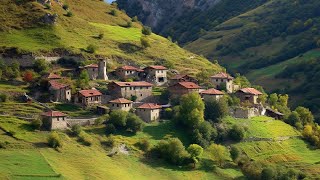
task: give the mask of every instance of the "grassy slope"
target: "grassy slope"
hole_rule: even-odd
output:
[[[10,31],[0,32],[0,46],[15,47],[28,51],[37,52],[41,50],[49,51],[55,48],[66,48],[78,53],[84,53],[83,51],[90,43],[98,46],[97,54],[106,56],[116,60],[126,61],[138,64],[154,64],[155,61],[173,64],[178,70],[194,73],[199,69],[218,70],[218,66],[212,64],[204,58],[193,54],[179,47],[166,39],[154,34],[148,37],[152,47],[144,50],[140,47],[141,25],[137,23],[133,23],[133,28],[128,28],[120,27],[126,25],[131,19],[119,10],[116,17],[109,14],[114,7],[103,2],[96,0],[85,1],[85,0],[76,1],[66,0],[74,16],[70,17],[65,16],[66,12],[57,3],[53,2],[52,10],[44,10],[38,3],[32,3],[44,11],[58,14],[58,21],[56,25],[52,27],[42,27],[17,30],[10,29]],[[104,33],[104,38],[101,40],[96,38],[100,33]],[[0,7],[5,5],[1,1]],[[0,17],[2,12],[0,10]]]
[[[126,143],[130,149],[130,155],[117,155],[111,158],[107,156],[108,151],[101,146],[100,142],[105,140],[103,127],[94,127],[86,128],[86,130],[94,140],[94,144],[90,147],[84,146],[77,142],[77,138],[68,136],[63,133],[59,133],[64,145],[60,153],[48,147],[45,144],[48,133],[44,132],[32,132],[26,122],[13,118],[6,118],[2,117],[0,120],[0,143],[7,142],[6,149],[0,149],[0,157],[3,161],[0,166],[0,177],[4,177],[16,179],[33,179],[37,178],[41,179],[45,178],[54,179],[68,178],[69,179],[132,179],[154,179],[193,179],[197,176],[197,179],[222,179],[241,176],[241,172],[234,169],[217,169],[214,174],[213,170],[205,171],[200,169],[190,170],[167,165],[160,161],[155,161],[145,160],[142,156],[142,152],[132,145],[142,138],[146,138],[155,143],[167,134],[173,137],[185,137],[183,130],[175,130],[170,122],[160,125],[154,124],[146,127],[144,131],[134,136],[128,134],[116,135],[115,138],[117,143]],[[14,138],[7,135],[1,129],[7,131],[16,132]],[[182,138],[185,142],[188,140]]]

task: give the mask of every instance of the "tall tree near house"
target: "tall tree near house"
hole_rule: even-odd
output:
[[[220,122],[220,121],[223,117],[227,116],[229,112],[228,108],[228,104],[224,98],[218,101],[212,98],[207,101],[206,100],[205,107],[205,116],[206,120],[214,122]]]
[[[204,121],[204,104],[199,94],[197,93],[191,93],[181,97],[180,104],[180,105],[177,112],[176,113],[175,118],[177,122],[191,128],[196,127],[202,122]]]
[[[89,86],[89,82],[90,80],[89,75],[87,71],[83,70],[84,71],[81,71],[80,75],[77,81],[77,86],[81,88],[87,88]]]

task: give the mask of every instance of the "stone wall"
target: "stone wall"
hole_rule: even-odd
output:
[[[238,118],[240,118],[249,119],[253,117],[261,115],[259,114],[259,110],[256,108],[250,108],[234,107],[236,108],[232,108],[230,109],[230,113],[233,117]]]

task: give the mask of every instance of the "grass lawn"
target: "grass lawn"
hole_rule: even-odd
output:
[[[95,116],[95,109],[83,109],[82,107],[72,104],[51,104],[52,107],[57,110],[67,114],[68,116],[75,117],[90,117]]]
[[[0,103],[0,113],[9,114],[9,115],[26,116],[35,116],[40,115],[40,114],[43,110],[45,108],[35,103],[30,104],[26,103],[25,103],[7,102],[5,103]]]

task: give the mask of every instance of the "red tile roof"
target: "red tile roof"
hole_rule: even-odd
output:
[[[198,89],[201,87],[196,84],[192,82],[180,82],[176,84],[183,86],[184,88],[191,89]]]
[[[146,104],[142,104],[142,105],[137,108],[139,109],[161,109],[162,107],[162,106],[152,103],[144,103]]]
[[[142,87],[140,86],[145,87],[150,87],[154,85],[152,84],[144,81],[140,81],[138,82],[113,82],[117,85],[123,87]]]
[[[233,77],[226,73],[221,72],[213,76],[211,76],[211,78],[222,79],[231,79],[229,80],[235,79]]]
[[[84,68],[98,68],[98,64],[92,64],[84,66]]]
[[[61,79],[61,76],[53,73],[49,73],[46,77],[48,79]]]
[[[109,101],[109,103],[124,104],[128,104],[133,102],[124,98],[120,98],[118,99],[117,99]]]
[[[57,90],[60,89],[64,88],[69,87],[69,85],[61,83],[55,80],[51,80],[50,82],[49,80],[49,83],[52,88]]]
[[[224,95],[224,93],[223,92],[213,88],[211,89],[210,89],[200,92],[200,94],[217,95]]]
[[[42,116],[51,117],[63,117],[67,116],[67,115],[59,111],[47,111],[49,112],[44,112],[41,114]]]
[[[131,66],[125,65],[127,66],[118,67],[118,69],[129,70],[136,71],[140,70],[138,68]]]
[[[167,68],[163,66],[156,65],[152,66],[149,66],[143,69],[150,69],[163,70],[167,70]]]
[[[245,88],[238,90],[246,94],[256,95],[260,95],[264,94],[254,88]]]
[[[90,89],[92,90],[82,90],[78,92],[85,97],[100,96],[103,94],[99,91],[94,89]]]
[[[178,80],[183,78],[188,77],[188,75],[178,74],[174,76],[169,79],[175,80]]]

